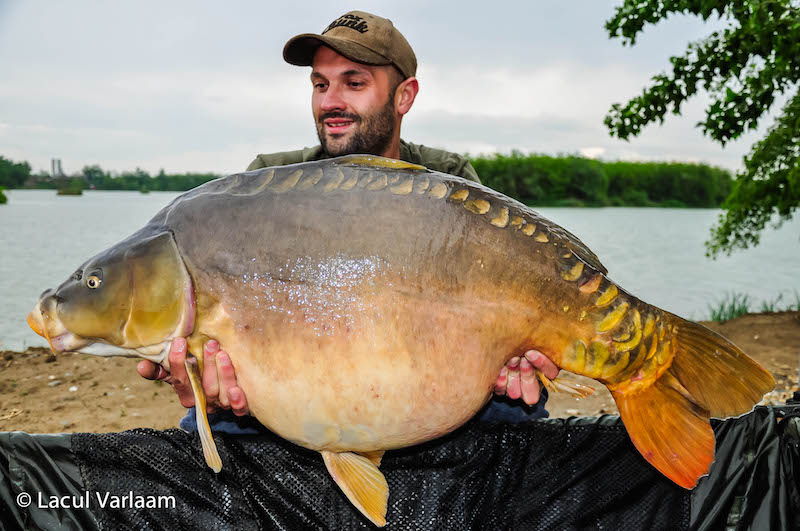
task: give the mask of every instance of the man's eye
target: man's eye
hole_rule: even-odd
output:
[[[324,83],[314,83],[313,85],[314,89],[321,90],[325,88],[326,88],[327,85]]]
[[[351,87],[358,88],[363,86],[364,84],[365,83],[361,82],[352,81],[348,83]]]

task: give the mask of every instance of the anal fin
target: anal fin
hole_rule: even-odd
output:
[[[322,451],[321,453],[327,469],[336,483],[354,506],[367,518],[378,527],[384,527],[388,500],[388,483],[373,460],[365,456],[350,452],[338,452]],[[378,452],[371,452],[368,454],[375,454]],[[381,456],[377,456],[378,462]]]
[[[191,384],[195,401],[196,422],[206,463],[215,473],[220,473],[222,466],[222,462],[217,450],[210,428],[206,408],[206,398],[202,386],[202,380],[201,371],[198,363],[198,359],[192,355],[187,354],[184,364],[186,368]]]

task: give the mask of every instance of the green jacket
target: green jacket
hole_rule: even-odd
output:
[[[424,166],[432,170],[458,176],[480,183],[478,175],[467,159],[460,155],[441,150],[406,142],[400,139],[400,160]],[[326,157],[319,146],[299,150],[269,154],[261,154],[247,167],[248,171],[271,166],[292,164],[296,163],[320,160]]]

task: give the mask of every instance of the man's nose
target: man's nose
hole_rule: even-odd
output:
[[[341,90],[337,87],[329,86],[324,95],[321,102],[321,109],[327,112],[335,110],[343,110],[346,108],[346,104],[343,99]]]

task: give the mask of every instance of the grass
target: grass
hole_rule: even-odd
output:
[[[794,296],[795,300],[793,304],[789,305],[786,310],[793,311],[800,311],[800,292],[799,294],[797,290],[794,290]]]
[[[732,292],[726,294],[723,299],[714,306],[708,305],[711,315],[710,319],[713,321],[722,322],[747,314],[749,311],[751,302],[747,294],[734,293]]]
[[[778,309],[778,304],[782,298],[782,294],[779,294],[775,299],[762,301],[760,312],[763,313],[775,313]]]
[[[732,292],[726,294],[722,300],[713,305],[709,305],[710,316],[710,320],[719,322],[723,322],[750,313],[752,301],[747,294],[737,293]],[[794,289],[794,301],[783,307],[779,305],[783,298],[783,293],[772,299],[767,299],[761,302],[760,313],[773,313],[785,311],[800,311],[800,292]]]

